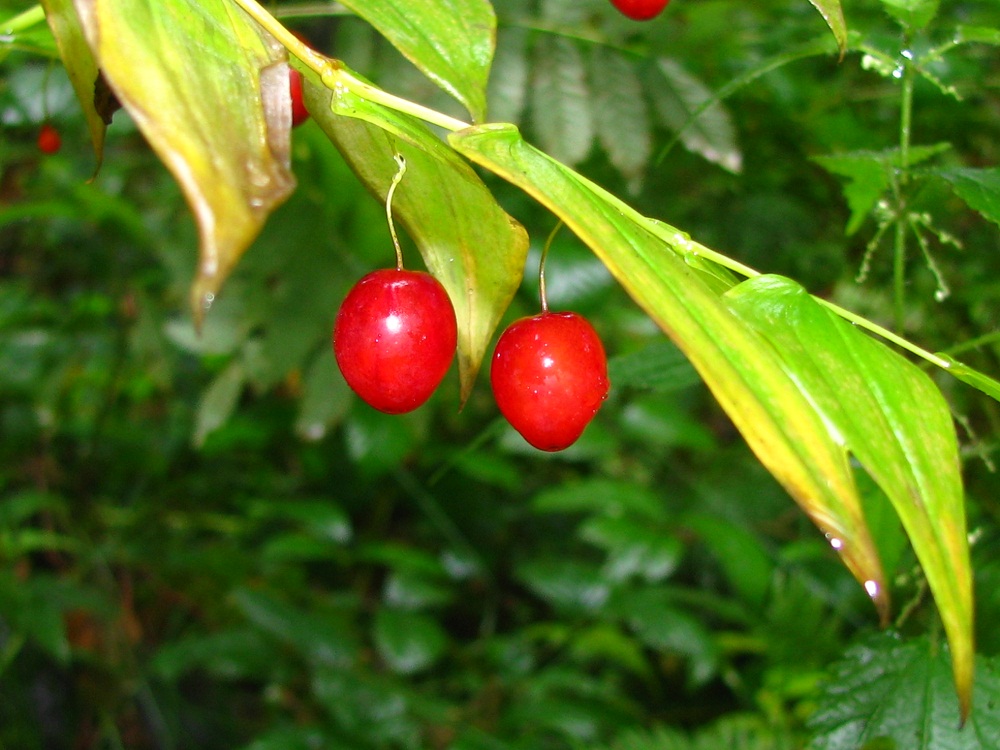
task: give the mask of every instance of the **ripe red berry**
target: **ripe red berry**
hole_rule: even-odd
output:
[[[337,315],[333,335],[333,348],[338,365],[347,383],[368,404],[384,413],[397,414],[415,410],[428,399],[446,374],[456,350],[457,330],[454,309],[443,286],[429,273],[384,268],[366,275],[350,290]]]
[[[515,429],[534,447],[547,451],[561,450],[574,443],[600,408],[609,391],[606,355],[597,333],[585,318],[573,312],[543,312],[537,316],[517,320],[499,338],[492,361],[491,382],[495,398],[501,412]]]
[[[37,138],[37,146],[40,151],[46,154],[55,154],[61,149],[61,137],[57,129],[49,123],[45,123],[40,126]]]
[[[301,73],[297,70],[293,68],[289,68],[289,90],[291,99],[292,111],[292,127],[296,127],[306,121],[309,117],[309,113],[304,105],[303,94],[303,78]]]
[[[660,14],[668,4],[669,0],[611,0],[612,4],[624,15],[634,20],[649,20]]]

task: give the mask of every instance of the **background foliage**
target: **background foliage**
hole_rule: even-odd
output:
[[[44,28],[0,45],[0,562],[0,745],[12,748],[605,748],[994,747],[1000,733],[995,717],[999,560],[996,452],[1000,421],[997,403],[953,380],[935,375],[959,423],[977,592],[977,714],[960,734],[939,621],[922,575],[887,501],[870,482],[863,484],[866,511],[893,588],[895,628],[880,635],[872,604],[813,527],[753,457],[685,360],[569,232],[558,235],[547,266],[550,302],[590,316],[611,354],[612,398],[578,444],[558,456],[540,455],[502,424],[482,378],[459,414],[459,380],[450,377],[428,406],[404,418],[379,415],[353,399],[338,375],[327,340],[338,302],[354,279],[393,258],[383,214],[314,122],[293,133],[294,194],[269,220],[196,333],[186,304],[198,239],[181,192],[123,112],[116,115],[98,179],[84,121]],[[802,1],[676,0],[656,23],[634,25],[602,1],[498,0],[499,51],[488,94],[489,119],[517,121],[534,142],[634,205],[755,268],[793,277],[810,290],[903,331],[932,351],[950,350],[987,374],[998,372],[998,189],[975,167],[996,169],[999,61],[988,30],[1000,24],[992,2],[867,2],[846,6],[851,49],[841,62],[821,16]],[[386,88],[460,116],[455,104],[367,25],[339,8],[275,4],[289,26]],[[906,165],[919,184],[911,211],[933,263],[914,250],[900,288],[882,196],[900,129],[898,51],[947,45],[960,26],[984,37],[935,62],[914,82],[912,130],[921,147]],[[521,194],[488,176],[486,182],[532,237],[526,279],[504,320],[537,310],[533,268],[553,218]],[[39,124],[47,118],[61,128],[64,150],[46,158],[33,145]],[[731,94],[686,129],[688,118],[719,90]],[[29,7],[8,1],[1,18]],[[902,684],[928,699],[906,701]]]

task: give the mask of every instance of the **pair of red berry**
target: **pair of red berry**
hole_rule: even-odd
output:
[[[443,378],[455,353],[457,334],[454,310],[443,286],[428,273],[389,269],[370,273],[351,289],[337,315],[332,342],[338,365],[351,388],[372,407],[388,413],[404,413],[424,404]],[[559,451],[574,443],[599,409],[609,390],[606,358],[601,341],[588,321],[576,313],[543,312],[514,322],[500,337],[491,363],[491,384],[500,412],[531,445],[546,451]]]

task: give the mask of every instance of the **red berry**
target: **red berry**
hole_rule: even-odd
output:
[[[491,382],[495,398],[501,412],[516,430],[534,447],[548,451],[562,450],[575,442],[600,408],[609,391],[606,355],[597,333],[585,318],[573,312],[545,313],[516,321],[499,338],[492,361]]]
[[[304,105],[303,94],[303,78],[301,73],[297,70],[293,68],[289,68],[289,88],[291,100],[292,114],[292,127],[296,127],[304,122],[309,118],[309,113]]]
[[[39,130],[37,140],[37,146],[42,153],[49,154],[55,154],[61,149],[61,137],[57,129],[52,125],[48,123],[43,123]]]
[[[660,14],[668,4],[669,0],[611,0],[612,4],[624,15],[634,20],[649,20]]]
[[[455,313],[447,293],[439,282],[428,273],[385,268],[366,275],[350,290],[337,315],[333,335],[333,348],[338,365],[349,386],[368,404],[385,413],[396,414],[413,411],[427,400],[446,374],[455,353],[457,336]]]

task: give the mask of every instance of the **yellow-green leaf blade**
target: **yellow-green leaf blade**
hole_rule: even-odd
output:
[[[54,36],[59,53],[85,117],[99,166],[102,160],[106,128],[106,113],[102,115],[95,100],[95,85],[99,77],[98,65],[87,43],[79,18],[71,0],[42,0],[47,22]]]
[[[957,360],[945,353],[938,353],[935,355],[949,363],[948,372],[958,379],[976,388],[996,400],[1000,402],[1000,382],[969,366]]]
[[[228,0],[218,0],[74,0],[90,47],[115,95],[132,116],[154,150],[178,180],[197,219],[200,238],[200,262],[191,297],[197,316],[211,300],[236,262],[256,236],[271,210],[287,197],[295,185],[289,166],[290,100],[284,50]]]
[[[609,194],[525,143],[514,126],[496,125],[463,130],[450,136],[450,143],[466,156],[525,190],[557,215],[598,255],[629,293],[686,354],[741,432],[756,455],[827,535],[845,541],[840,553],[858,580],[867,584],[884,619],[888,605],[881,565],[863,515],[844,447],[834,441],[825,423],[760,337],[730,312],[709,285],[659,238],[650,233],[651,223]]]
[[[974,653],[972,627],[972,580],[957,440],[948,405],[931,379],[903,357],[855,328],[811,297],[799,284],[779,276],[762,276],[742,283],[726,294],[732,309],[774,345],[792,374],[846,441],[846,445],[889,497],[906,530],[935,597],[952,650],[954,675],[964,716],[968,714],[971,698]]]
[[[370,23],[402,54],[438,85],[457,99],[467,108],[476,122],[486,118],[486,88],[496,43],[496,18],[491,3],[486,0],[341,0],[344,5]]]
[[[502,209],[472,168],[420,121],[343,92],[333,98],[330,91],[307,80],[306,100],[311,112],[368,189],[382,202],[398,166],[393,157],[397,152],[405,157],[408,167],[393,197],[393,215],[415,242],[429,270],[444,285],[455,308],[458,327],[458,358],[462,403],[469,397],[492,334],[520,284],[529,245],[526,231]],[[386,247],[387,265],[393,256],[391,246]]]
[[[847,47],[847,28],[840,0],[809,0],[812,4],[820,13],[828,25],[836,40],[842,57]]]

